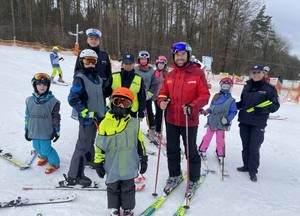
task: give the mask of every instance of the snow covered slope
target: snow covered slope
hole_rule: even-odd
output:
[[[241,143],[239,135],[238,124],[235,118],[230,132],[226,133],[226,149],[227,155],[225,160],[230,176],[221,182],[220,172],[209,173],[205,181],[195,196],[186,215],[198,215],[213,216],[217,215],[228,216],[238,215],[247,216],[295,216],[300,214],[300,149],[299,144],[300,106],[293,104],[283,104],[278,112],[272,115],[280,115],[288,118],[285,120],[269,120],[266,130],[265,140],[261,149],[261,164],[258,175],[258,182],[254,183],[249,180],[248,174],[237,172],[235,168],[242,165],[241,154]],[[35,73],[41,72],[52,73],[48,52],[32,50],[16,47],[0,46],[0,63],[1,67],[0,74],[0,99],[1,103],[0,110],[0,147],[21,161],[25,161],[32,149],[32,144],[24,139],[24,120],[25,98],[32,94],[31,79]],[[35,162],[33,167],[20,172],[19,168],[0,158],[0,202],[14,199],[19,196],[33,198],[51,197],[61,195],[66,195],[72,193],[67,191],[22,191],[23,186],[32,184],[39,185],[54,185],[63,178],[62,174],[67,173],[71,157],[76,143],[78,128],[78,123],[70,118],[71,108],[66,101],[70,87],[52,85],[51,89],[56,97],[61,101],[61,137],[53,146],[57,150],[61,160],[61,169],[49,175],[44,174],[45,167],[37,167]],[[44,215],[51,216],[79,216],[108,215],[106,196],[106,192],[80,192],[76,191],[77,199],[69,203],[14,208],[0,209],[0,216],[33,216],[40,212]],[[135,212],[137,216],[156,199],[151,196],[154,188],[157,155],[149,156],[149,163],[146,182],[147,186],[143,191],[136,194],[136,205]],[[183,198],[185,186],[184,183],[154,215],[167,216],[172,215]],[[61,64],[66,82],[72,83],[73,70],[75,63],[75,57],[70,53],[60,53],[65,59]],[[162,154],[158,191],[160,195],[168,175],[166,158]],[[198,144],[200,144],[202,137],[205,132],[204,128],[206,117],[201,116],[200,124],[198,132]],[[99,179],[95,171],[87,168],[86,175],[91,178],[104,184],[104,180]],[[213,157],[215,143],[213,139],[208,152],[212,165],[218,166]],[[242,86],[234,86],[233,95],[238,101]],[[211,81],[213,87],[211,91],[212,96],[218,89],[218,78]],[[149,150],[158,151],[152,144],[148,144]],[[146,131],[146,125],[145,120],[140,126]],[[186,169],[185,161],[182,161],[182,169]]]

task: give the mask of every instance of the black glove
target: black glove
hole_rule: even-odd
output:
[[[64,61],[64,59],[65,58],[61,57],[58,59]]]
[[[97,112],[96,112],[94,112],[94,119],[99,126],[100,122],[104,119],[101,117],[100,116]]]
[[[32,139],[28,137],[28,131],[26,131],[25,134],[25,139],[28,141],[32,141]]]
[[[95,162],[94,167],[97,173],[100,178],[104,178],[106,172],[105,171],[104,166],[103,168],[104,163],[102,162],[100,163],[96,163]]]
[[[201,109],[199,113],[205,116],[209,114],[210,113],[210,109],[205,109],[207,110]]]
[[[264,113],[264,109],[259,107],[254,107],[254,113],[257,114],[263,114]]]
[[[52,138],[50,138],[54,141],[52,142],[56,142],[59,138],[60,136],[60,132],[58,132],[54,131],[52,135]]]
[[[147,170],[148,164],[147,165],[148,160],[148,156],[146,155],[147,156],[142,156],[140,159],[141,166],[140,167],[140,174],[144,174]]]

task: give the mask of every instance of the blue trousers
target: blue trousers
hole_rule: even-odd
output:
[[[51,140],[32,140],[33,144],[33,148],[37,151],[41,158],[48,158],[49,164],[54,166],[58,166],[60,164],[60,160],[58,155],[56,151],[51,145]]]

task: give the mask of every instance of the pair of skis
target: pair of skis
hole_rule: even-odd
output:
[[[71,194],[67,196],[61,196],[49,198],[36,199],[32,199],[28,198],[19,197],[16,199],[6,202],[0,202],[0,208],[15,207],[27,206],[32,205],[51,204],[62,203],[69,202],[73,201],[76,197],[76,194]]]
[[[43,186],[35,185],[25,186],[21,189],[26,190],[72,190],[91,191],[105,191],[107,190],[105,185],[101,185],[101,184],[97,182],[93,182],[91,186],[73,185],[68,185],[67,181],[65,180],[60,182],[58,183],[60,184],[53,186]],[[139,191],[141,191],[147,186],[145,185],[147,184],[143,183],[146,179],[143,175],[135,179],[136,189],[137,193]]]
[[[32,150],[30,155],[25,162],[25,163],[18,161],[20,160],[15,159],[11,153],[3,153],[3,149],[0,149],[0,157],[20,167],[20,170],[24,170],[29,168],[37,155],[37,152],[34,150]]]
[[[159,209],[162,205],[173,193],[187,178],[187,174],[185,174],[180,182],[167,194],[163,193],[165,194],[161,196],[145,210],[139,215],[141,216],[149,216],[151,215]],[[190,207],[188,206],[186,206],[186,200],[187,198],[190,202],[191,201],[196,192],[196,191],[201,185],[204,181],[208,173],[209,172],[205,172],[205,173],[201,175],[198,186],[195,191],[194,193],[190,193],[186,195],[185,195],[184,199],[180,205],[177,209],[173,216],[183,216],[188,208]]]
[[[207,158],[204,158],[200,153],[201,158],[206,170],[210,172],[215,173],[216,171],[217,170],[213,167],[212,167]],[[218,156],[216,154],[216,158],[222,175],[222,177],[225,176],[229,176],[229,172],[228,171],[225,167],[224,165],[223,167],[223,162],[219,160]]]

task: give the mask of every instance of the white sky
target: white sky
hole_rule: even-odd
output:
[[[300,60],[300,30],[299,26],[300,16],[300,0],[265,0],[266,4],[266,15],[272,16],[272,22],[275,27],[277,33],[288,39],[291,45],[291,54],[297,55]]]

